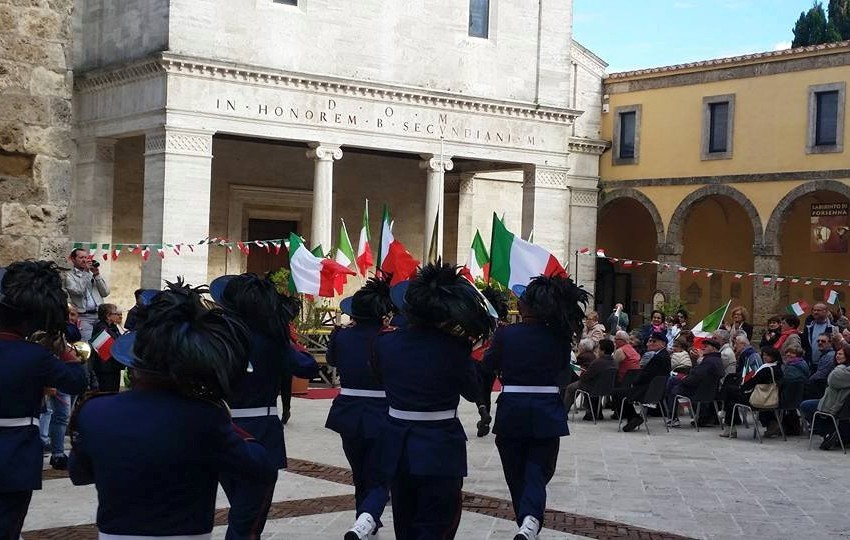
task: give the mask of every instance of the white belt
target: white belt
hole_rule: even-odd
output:
[[[267,407],[231,409],[231,418],[247,418],[254,417],[277,416],[278,411],[276,406],[271,406]]]
[[[340,395],[344,395],[358,397],[381,398],[386,398],[386,392],[382,390],[367,390],[363,389],[341,388]]]
[[[560,392],[558,386],[531,386],[511,385],[507,385],[502,388],[502,393],[542,393],[547,394]]]
[[[193,535],[154,536],[136,535],[117,535],[100,532],[98,538],[100,540],[211,540],[213,534],[207,533]]]
[[[31,425],[39,426],[39,420],[35,418],[29,417],[24,418],[0,418],[0,427],[23,427]]]
[[[395,409],[391,407],[389,409],[389,415],[395,418],[404,420],[421,421],[431,421],[451,419],[456,417],[457,413],[456,409],[439,411],[407,411]]]

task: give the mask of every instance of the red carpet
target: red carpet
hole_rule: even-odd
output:
[[[340,388],[308,388],[307,394],[293,394],[293,397],[308,399],[333,399],[339,394]]]

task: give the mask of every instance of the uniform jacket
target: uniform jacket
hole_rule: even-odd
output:
[[[86,297],[90,294],[95,306],[94,309],[103,303],[105,298],[110,295],[110,288],[102,274],[95,276],[89,271],[84,271],[74,268],[64,273],[63,278],[64,288],[68,294],[70,303],[76,307],[80,313],[86,313],[87,304]]]
[[[281,344],[262,334],[256,332],[252,334],[249,358],[252,371],[248,372],[227,403],[233,409],[275,407],[280,390],[281,374],[287,372],[303,378],[312,378],[318,374],[318,364],[309,353],[297,351],[291,344]],[[286,468],[286,453],[282,422],[276,414],[242,418],[234,418],[233,422],[256,438],[266,448],[269,457],[277,468]]]
[[[373,366],[386,391],[388,406],[405,411],[443,411],[457,408],[461,396],[473,403],[477,397],[479,382],[475,362],[470,358],[471,346],[466,340],[451,336],[437,329],[414,326],[407,327],[381,334],[375,341]],[[466,451],[466,436],[461,423],[457,417],[445,420],[427,421],[404,420],[388,417],[386,428],[381,438],[382,451],[381,470],[388,478],[400,467],[414,475],[461,477],[467,474]]]
[[[382,330],[382,323],[358,322],[352,326],[336,329],[329,340],[326,359],[329,365],[336,367],[341,387],[346,389],[383,390],[383,386],[376,377],[371,365],[372,353],[375,341]],[[378,438],[386,422],[388,406],[386,398],[380,398],[339,395],[333,401],[327,419],[325,427],[347,437]]]
[[[524,322],[499,328],[494,336],[492,345],[485,355],[484,363],[486,368],[501,374],[502,385],[537,386],[556,386],[561,372],[567,368],[570,358],[570,344],[568,340],[557,335],[543,324],[535,322]],[[497,399],[497,408],[493,432],[502,437],[527,437],[540,438],[561,437],[569,434],[566,409],[558,393],[508,393],[502,392]],[[611,368],[614,360],[610,360]]]
[[[40,345],[4,334],[0,339],[0,418],[35,418],[34,425],[19,427],[0,427],[0,492],[26,491],[41,488],[41,480],[43,459],[38,420],[40,412],[44,387],[54,387],[66,394],[81,394],[86,388],[86,373],[81,363],[66,364]]]
[[[140,383],[133,390],[116,394],[108,394],[90,399],[81,406],[73,422],[74,442],[69,462],[70,478],[75,485],[95,483],[98,493],[97,525],[100,532],[118,535],[188,535],[209,533],[213,527],[216,495],[219,475],[225,473],[250,481],[269,481],[276,472],[263,446],[253,441],[246,441],[233,424],[223,404],[185,397],[172,390],[142,388]]]

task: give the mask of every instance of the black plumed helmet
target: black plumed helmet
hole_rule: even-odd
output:
[[[375,277],[368,279],[365,285],[352,295],[351,306],[351,316],[356,319],[375,320],[380,320],[390,315],[395,309],[390,296],[390,288],[388,280],[380,277]]]
[[[413,325],[429,326],[441,329],[453,335],[466,338],[473,343],[489,337],[495,329],[495,318],[490,312],[487,300],[466,278],[459,274],[459,267],[438,260],[436,263],[430,263],[421,268],[410,284],[405,296],[405,313]]]
[[[133,366],[142,371],[156,373],[169,379],[186,395],[214,400],[229,397],[246,372],[248,363],[249,341],[249,330],[237,316],[216,305],[204,302],[201,295],[208,292],[206,288],[186,286],[179,278],[177,283],[167,283],[167,288],[153,299],[149,305],[140,308],[147,322],[137,332],[133,352],[138,359]]]
[[[508,297],[506,292],[494,288],[488,285],[481,292],[490,303],[498,315],[499,320],[506,320],[508,315]]]
[[[541,275],[533,279],[520,297],[520,301],[528,312],[544,323],[557,333],[573,340],[580,337],[582,324],[585,317],[584,311],[591,296],[586,290],[578,286],[569,278],[563,275],[553,276],[545,276]]]
[[[272,338],[285,342],[289,339],[288,326],[295,316],[295,312],[290,300],[278,292],[273,282],[250,273],[240,275],[226,276],[216,279],[211,286],[212,296],[223,307],[234,312],[241,318],[253,329]]]
[[[0,281],[0,325],[7,328],[17,328],[27,335],[39,330],[52,334],[64,332],[66,325],[68,311],[67,304],[67,296],[63,288],[60,272],[55,263],[48,261],[21,261],[10,264],[2,274]]]

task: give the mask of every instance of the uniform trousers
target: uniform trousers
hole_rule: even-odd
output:
[[[356,517],[365,512],[371,515],[375,520],[378,527],[382,526],[380,519],[389,498],[387,486],[378,480],[378,446],[379,439],[343,436],[341,435],[343,450],[350,465],[355,489]]]
[[[18,540],[19,538],[32,496],[32,491],[7,492],[0,492],[0,540]]]
[[[260,538],[267,519],[278,475],[275,474],[267,480],[263,481],[257,480],[247,481],[243,479],[222,475],[219,480],[230,504],[230,509],[228,513],[228,527],[225,538],[227,540],[256,540]]]
[[[531,516],[540,521],[542,527],[546,505],[546,486],[553,476],[556,468],[560,439],[556,437],[549,438],[509,437],[497,435],[495,441],[501,460],[506,481],[510,491],[517,524],[521,525],[526,516]]]
[[[479,377],[480,385],[479,387],[478,398],[475,405],[479,407],[483,405],[488,413],[491,411],[491,403],[493,387],[496,377],[494,372],[483,368],[483,362],[477,362],[476,365]]]
[[[454,538],[459,525],[462,508],[462,493],[463,477],[413,475],[408,472],[405,466],[400,466],[392,482],[392,506],[395,537],[399,540],[449,540]]]

